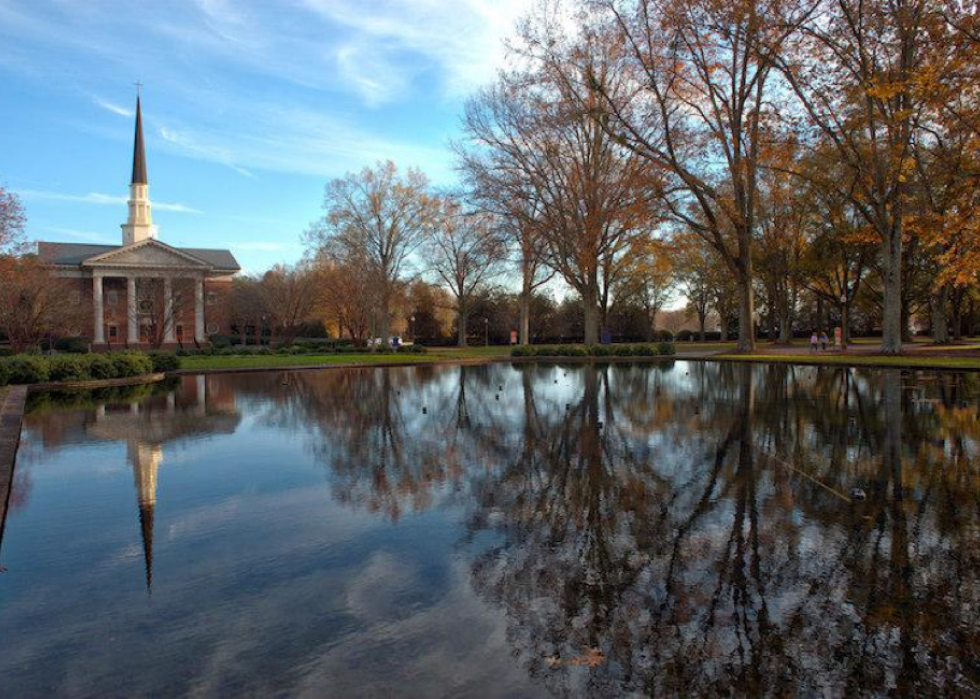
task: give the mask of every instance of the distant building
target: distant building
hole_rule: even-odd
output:
[[[240,268],[230,250],[171,247],[157,239],[157,227],[153,224],[142,129],[140,102],[137,98],[133,164],[127,222],[122,225],[122,244],[117,246],[48,242],[38,243],[39,257],[52,267],[52,274],[78,282],[70,284],[72,300],[92,309],[91,320],[72,330],[72,334],[90,339],[94,349],[160,346],[170,348],[205,345],[214,334],[230,334],[225,303],[231,280]]]

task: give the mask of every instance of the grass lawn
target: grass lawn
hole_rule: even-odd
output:
[[[275,369],[305,366],[321,365],[325,366],[338,365],[366,364],[383,366],[387,364],[426,363],[443,360],[447,357],[432,354],[422,355],[396,354],[388,355],[354,354],[345,355],[329,355],[215,356],[182,357],[180,361],[181,369],[192,372],[197,371],[229,369],[258,369],[262,368]]]
[[[494,345],[492,346],[448,347],[429,348],[427,355],[434,356],[456,358],[466,358],[510,356],[512,347],[508,345]]]
[[[980,370],[980,358],[963,358],[908,356],[891,357],[887,356],[827,355],[810,356],[804,355],[716,355],[713,359],[769,363],[778,363],[826,365],[914,368],[955,369]]]

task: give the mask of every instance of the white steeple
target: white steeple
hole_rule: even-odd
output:
[[[128,201],[128,218],[126,223],[121,226],[123,234],[123,245],[130,245],[157,236],[157,229],[152,220],[151,203],[149,199],[143,136],[142,130],[140,100],[138,95],[136,110],[136,122],[132,176],[130,187],[130,197]]]

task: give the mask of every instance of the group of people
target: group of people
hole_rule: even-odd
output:
[[[829,343],[829,339],[827,334],[825,331],[821,331],[818,336],[817,331],[813,331],[810,340],[810,349],[811,353],[817,352],[818,350],[825,351]]]

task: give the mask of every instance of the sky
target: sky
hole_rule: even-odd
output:
[[[320,214],[324,186],[330,179],[385,159],[423,170],[437,187],[456,182],[449,142],[458,136],[463,103],[475,89],[491,81],[506,59],[506,41],[531,0],[205,0],[131,1],[83,0],[0,0],[0,182],[19,194],[28,213],[28,233],[33,240],[120,244],[131,170],[136,82],[142,83],[142,111],[153,216],[162,241],[175,246],[230,248],[246,272],[260,272],[278,262],[295,262],[303,254],[302,233]]]

